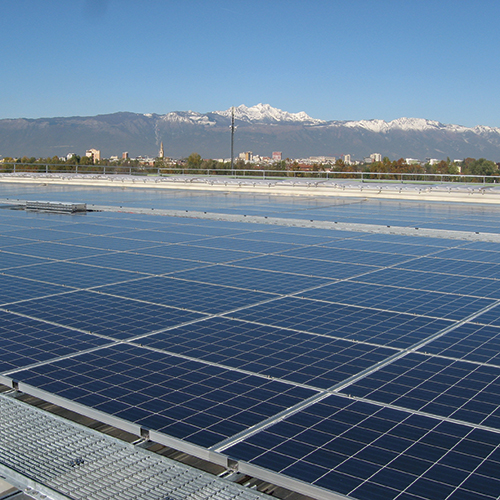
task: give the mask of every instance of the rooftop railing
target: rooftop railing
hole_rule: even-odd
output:
[[[500,175],[477,175],[408,172],[370,172],[317,170],[271,170],[254,168],[250,169],[213,169],[189,168],[182,166],[137,166],[91,165],[77,165],[38,163],[0,163],[0,173],[29,174],[67,174],[120,175],[143,176],[195,176],[214,177],[223,176],[234,179],[243,178],[268,179],[310,178],[323,181],[343,179],[357,180],[361,182],[394,182],[403,183],[407,182],[416,183],[456,183],[491,184],[500,182]]]

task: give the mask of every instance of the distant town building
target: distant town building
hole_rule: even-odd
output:
[[[421,164],[420,160],[412,158],[406,158],[405,160],[406,164],[411,165]]]
[[[282,152],[280,151],[276,151],[272,153],[272,160],[275,161],[282,161]]]
[[[374,153],[370,155],[370,159],[371,158],[373,162],[381,162],[382,160],[382,155],[379,153]]]
[[[343,160],[345,165],[351,165],[352,163],[351,155],[349,154],[345,154],[341,156],[342,160]]]
[[[128,160],[129,158],[129,153],[127,152],[123,152],[122,155],[122,160]]]
[[[253,158],[253,154],[251,151],[247,151],[239,154],[239,159],[241,159],[245,161],[246,162],[251,162]]]
[[[162,159],[164,158],[164,151],[163,142],[161,142],[159,154],[159,158]]]
[[[329,164],[335,163],[336,159],[335,157],[321,156],[312,156],[308,158],[309,163],[318,164],[331,163]]]
[[[86,151],[85,156],[90,158],[92,159],[92,163],[95,163],[101,160],[101,154],[100,150],[97,150],[92,148]]]

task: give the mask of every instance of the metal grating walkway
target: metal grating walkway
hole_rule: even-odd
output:
[[[128,500],[259,500],[267,496],[186,466],[55,416],[4,395],[0,395],[0,474],[26,487],[38,489],[51,496],[51,490],[55,493],[54,498],[70,498],[76,500],[109,500],[113,499]]]

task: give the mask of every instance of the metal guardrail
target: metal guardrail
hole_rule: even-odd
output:
[[[1,163],[0,168],[0,173],[33,173],[113,175],[160,176],[183,175],[194,175],[210,177],[224,176],[231,178],[250,178],[263,179],[290,178],[300,177],[330,180],[335,179],[354,179],[362,182],[383,181],[389,182],[450,183],[472,183],[477,184],[500,183],[500,175],[478,175],[393,172],[364,172],[283,170],[249,169],[194,169],[177,166],[164,166],[152,167],[146,166],[136,167],[132,166],[94,165],[80,165],[24,163]]]

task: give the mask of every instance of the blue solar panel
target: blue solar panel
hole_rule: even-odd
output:
[[[32,279],[42,282],[62,285],[77,288],[87,288],[135,279],[143,274],[139,275],[134,272],[124,271],[80,264],[76,262],[71,262],[57,261],[46,263],[35,265],[26,265],[23,267],[13,267],[4,271],[7,275]],[[33,259],[31,256],[31,263],[33,263]],[[24,259],[29,257],[22,256]]]
[[[272,377],[326,389],[392,355],[397,351],[376,346],[339,340],[332,338],[220,318],[215,318],[140,339],[142,345],[188,356],[230,367],[242,369]]]
[[[424,258],[417,261],[410,261],[396,266],[405,269],[414,269],[419,270],[424,269],[429,272],[437,272],[445,274],[472,277],[479,277],[496,279],[500,279],[500,264],[481,262],[450,260],[439,258]]]
[[[172,356],[136,346],[121,344],[16,373],[17,380],[75,402],[140,425],[197,444],[208,446],[259,422],[313,395],[313,391],[295,386]]]
[[[4,275],[0,275],[0,289],[8,292],[3,293],[0,297],[0,305],[3,306],[10,303],[59,293],[64,293],[68,290],[63,286],[55,285]]]
[[[221,313],[257,303],[274,298],[275,294],[266,293],[221,286],[165,277],[151,277],[114,285],[100,287],[99,291],[103,293],[165,305],[206,313]]]
[[[255,306],[230,314],[235,318],[287,328],[291,328],[339,338],[374,343],[399,348],[408,347],[423,339],[427,338],[452,324],[445,320],[350,306],[295,298],[284,298],[276,301]]]
[[[467,498],[496,500],[500,492],[497,465],[500,461],[499,308],[500,290],[496,276],[500,253],[498,243],[305,227],[212,220],[131,213],[94,212],[81,217],[0,210],[0,286],[6,291],[0,311],[0,356],[2,381],[17,380],[27,393],[41,389],[52,394],[59,404],[84,413],[99,409],[104,421],[131,423],[184,441],[219,452],[239,461],[242,472],[246,463],[266,469],[265,478],[286,487],[307,484],[361,500],[379,498],[418,499]],[[82,195],[92,203],[179,210],[227,213],[280,217],[282,225],[292,218],[357,223],[497,231],[499,209],[427,203],[281,197],[173,191],[75,191],[72,187],[54,191],[48,185],[35,193],[66,200]],[[18,187],[29,195],[32,188]]]
[[[0,371],[4,373],[36,363],[53,359],[104,345],[110,342],[101,338],[29,318],[21,317],[11,313],[0,310]]]
[[[463,319],[495,302],[493,300],[454,294],[423,291],[401,288],[393,286],[386,286],[367,284],[350,281],[342,281],[308,291],[301,294],[305,298],[366,307],[373,307],[387,310],[459,320]]]
[[[427,353],[441,355],[447,357],[482,363],[486,363],[500,366],[500,328],[488,326],[467,323],[460,326],[452,331],[428,344],[421,349]]]
[[[424,412],[473,424],[480,424],[500,430],[500,409],[498,405],[500,394],[500,367],[491,366],[417,354],[410,354],[404,358],[377,371],[343,390],[345,393],[375,401]]]
[[[500,299],[500,289],[498,285],[498,281],[494,279],[461,276],[436,272],[428,272],[424,266],[421,270],[385,269],[369,274],[357,279],[357,281],[376,284],[397,286],[427,291],[432,291],[492,298],[496,299]]]
[[[62,243],[46,242],[40,242],[38,243],[33,243],[18,245],[8,250],[17,254],[60,260],[65,260],[104,254],[109,252],[102,250],[96,249]]]
[[[19,255],[16,253],[10,253],[13,249],[5,249],[2,251],[0,251],[0,270],[6,270],[39,264],[48,262],[47,259],[40,258],[36,258],[23,255]]]
[[[9,309],[14,312],[29,315],[43,320],[77,328],[83,331],[118,339],[124,339],[142,335],[203,317],[203,315],[168,307],[86,291],[77,292],[26,301],[10,305]]]
[[[461,425],[356,401],[332,396],[225,450],[232,457],[361,500],[371,500],[375,498],[399,499],[402,492],[424,496],[429,499],[439,499],[449,495],[465,480],[469,486],[466,490],[472,499],[478,494],[496,495],[499,483],[495,467],[488,469],[488,456],[494,452],[499,456],[500,435],[479,430],[471,426]]]
[[[336,262],[351,263],[378,266],[389,266],[405,262],[412,259],[407,255],[402,255],[361,250],[355,250],[353,249],[347,250],[336,248],[318,246],[316,247],[308,247],[291,250],[286,253],[287,256],[294,257],[301,257],[305,259],[311,259],[328,262]]]
[[[331,280],[315,277],[296,275],[291,279],[290,274],[286,273],[267,271],[262,270],[234,267],[227,265],[217,265],[188,271],[183,271],[173,274],[173,277],[177,277],[181,279],[189,280],[212,284],[230,286],[264,292],[283,294],[294,293],[316,286],[322,285],[330,282]]]
[[[137,250],[140,255],[151,255],[189,260],[199,262],[218,263],[222,263],[234,261],[248,257],[248,252],[233,250],[201,247],[184,244],[177,244],[173,245],[163,245]]]
[[[121,252],[110,254],[102,255],[79,259],[79,263],[100,267],[153,275],[169,274],[181,270],[193,269],[204,265],[189,261],[164,257],[159,257],[147,255],[140,255]]]

